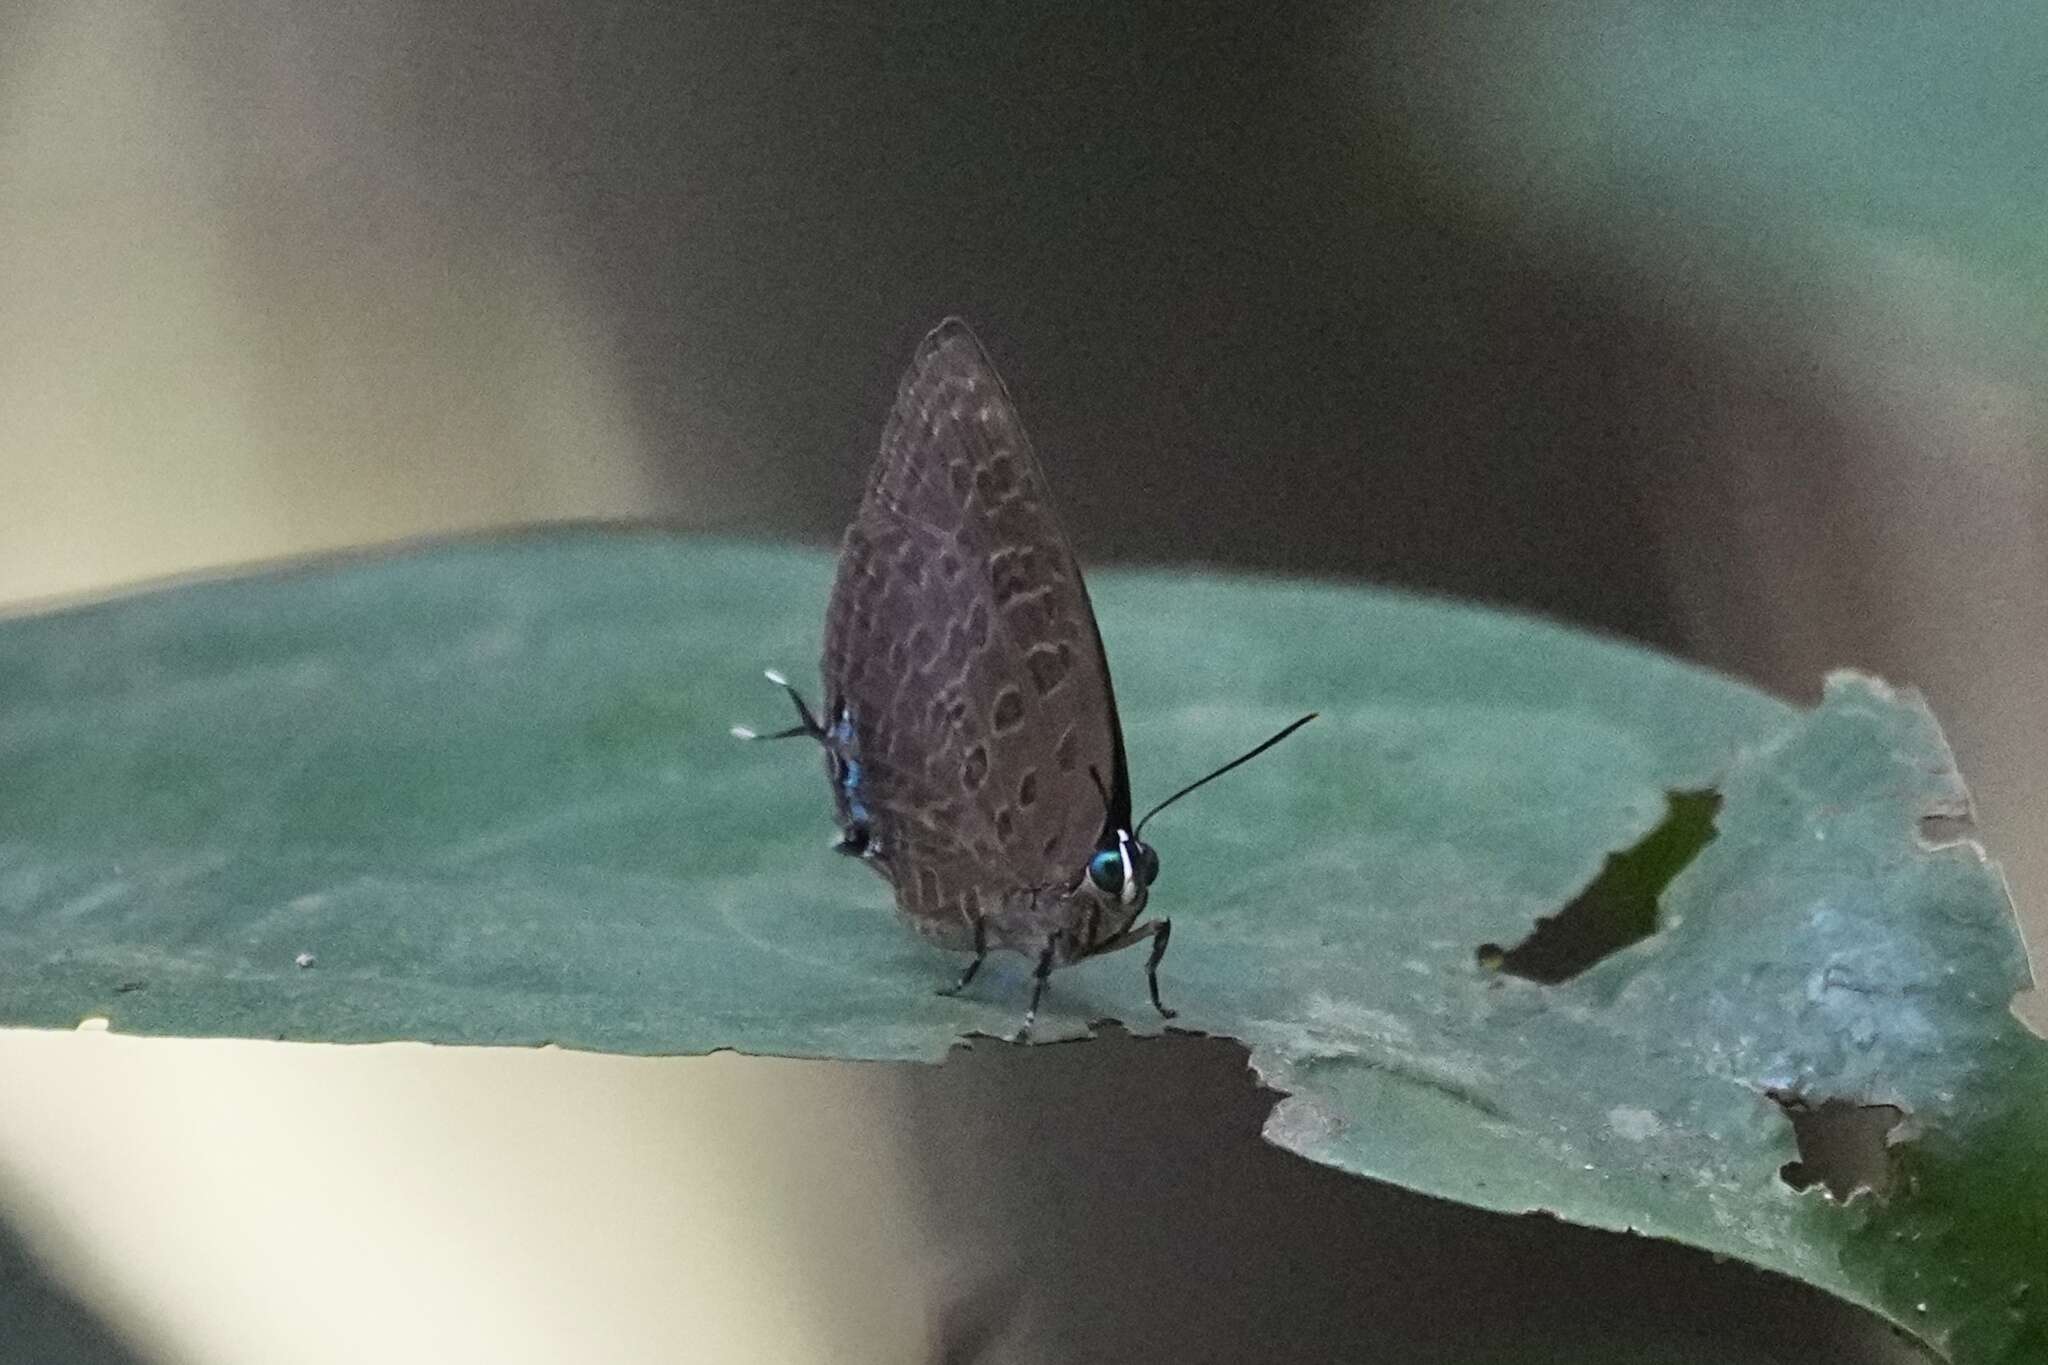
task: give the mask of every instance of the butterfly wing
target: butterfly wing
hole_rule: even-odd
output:
[[[828,617],[823,665],[828,711],[824,721],[843,751],[834,773],[842,826],[861,825],[877,862],[893,881],[901,910],[929,934],[959,944],[978,914],[1000,930],[1000,905],[1020,891],[1073,885],[1109,826],[1129,827],[1129,786],[1113,694],[1094,614],[1077,563],[1053,515],[1045,480],[1009,394],[968,326],[951,318],[927,335],[903,378],[859,515],[847,534]],[[1091,769],[1109,791],[1107,810]]]

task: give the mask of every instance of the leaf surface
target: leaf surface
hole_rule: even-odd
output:
[[[2048,1064],[2006,1007],[2027,969],[2001,880],[1973,843],[1943,836],[1969,808],[1945,742],[1918,698],[1845,674],[1805,711],[1703,670],[1538,621],[1357,588],[1176,573],[1094,574],[1140,806],[1312,708],[1320,721],[1151,826],[1164,866],[1152,906],[1176,922],[1162,980],[1180,1028],[1241,1038],[1282,1100],[1267,1135],[1313,1160],[1456,1200],[1676,1239],[1788,1274],[1875,1309],[1962,1361],[2048,1360]],[[0,1023],[63,1028],[99,1015],[126,1032],[342,1041],[390,1040],[938,1060],[963,1033],[1011,1033],[1028,994],[1022,959],[998,958],[965,998],[934,995],[959,967],[896,925],[884,883],[827,850],[830,802],[815,750],[734,742],[728,725],[784,723],[761,666],[780,666],[808,690],[831,561],[818,553],[592,529],[487,540],[166,590],[0,625]],[[1792,1116],[1894,1106],[1871,1193],[1842,1200],[1780,1176],[1805,1169]],[[1037,1037],[1078,1036],[1103,1017],[1154,1032],[1137,952],[1058,973]],[[1594,929],[1595,950],[1560,974],[1517,975],[1540,919]]]

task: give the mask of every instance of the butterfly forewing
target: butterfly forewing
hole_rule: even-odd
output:
[[[962,943],[976,915],[994,915],[1003,898],[1075,883],[1108,826],[1128,827],[1128,784],[1108,673],[1085,584],[1052,511],[1044,478],[1012,402],[981,346],[964,323],[949,319],[926,337],[902,382],[859,515],[847,535],[828,615],[823,663],[828,727],[843,726],[858,771],[834,770],[842,827],[860,826],[904,913],[933,936]],[[1091,768],[1110,794],[1106,810]]]

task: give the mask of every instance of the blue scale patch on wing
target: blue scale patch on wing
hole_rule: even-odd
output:
[[[852,820],[866,827],[872,818],[860,797],[863,772],[861,761],[851,755],[856,747],[854,720],[849,709],[843,706],[828,733],[834,765],[835,780],[847,813]]]

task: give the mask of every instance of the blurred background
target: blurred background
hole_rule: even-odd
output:
[[[627,5],[18,0],[0,10],[0,603],[19,609],[175,573],[466,528],[615,516],[830,544],[853,508],[898,373],[921,332],[948,311],[974,320],[1021,404],[1084,562],[1190,561],[1355,578],[1521,607],[1664,648],[1804,701],[1842,664],[1924,689],[1948,731],[2036,947],[2047,942],[2048,426],[2043,417],[2048,11],[2026,0],[1933,8],[1857,0],[1336,5]],[[1879,1359],[1883,1335],[1740,1269],[1609,1237],[1564,1256],[1511,1221],[1358,1189],[1256,1145],[1262,1101],[1226,1044],[1108,1042],[1019,1058],[979,1048],[936,1070],[393,1048],[347,1050],[0,1032],[1,1358],[153,1361],[930,1360],[1473,1358],[1471,1318],[1583,1331],[1655,1309],[1746,1359],[1790,1359],[1846,1334]]]

